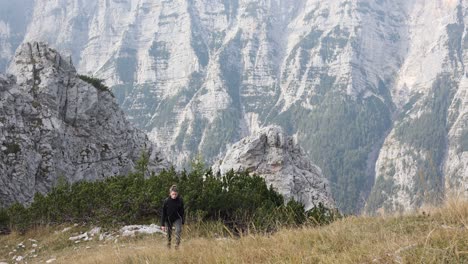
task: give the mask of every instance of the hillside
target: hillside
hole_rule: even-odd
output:
[[[284,229],[270,235],[248,235],[238,238],[220,237],[215,233],[222,234],[224,227],[191,223],[185,227],[183,244],[180,251],[168,251],[165,246],[163,236],[159,234],[126,238],[121,237],[103,242],[98,241],[97,236],[94,240],[75,243],[67,238],[91,227],[76,226],[62,232],[63,227],[43,227],[29,232],[24,236],[13,233],[7,236],[0,236],[0,261],[11,261],[13,256],[36,255],[36,257],[23,259],[29,263],[42,262],[49,260],[53,263],[468,263],[468,203],[455,200],[450,200],[440,209],[428,209],[415,213],[400,216],[358,217],[347,217],[326,226],[318,227],[306,227],[295,229]],[[17,247],[21,243],[25,247]],[[34,249],[31,244],[37,245]]]

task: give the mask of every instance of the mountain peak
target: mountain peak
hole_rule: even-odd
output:
[[[33,65],[37,65],[37,68],[46,68],[50,67],[63,72],[77,72],[71,60],[71,57],[65,58],[59,53],[54,49],[50,47],[47,43],[43,42],[35,42],[26,42],[20,45],[16,53],[9,71],[17,72],[16,73],[21,71],[19,69],[26,67],[32,67]]]

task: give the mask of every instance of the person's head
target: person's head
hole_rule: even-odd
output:
[[[176,199],[178,196],[178,189],[176,185],[172,185],[169,190],[169,194],[172,199]]]

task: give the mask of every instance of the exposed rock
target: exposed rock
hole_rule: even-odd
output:
[[[97,180],[116,175],[123,175],[132,171],[136,162],[145,151],[149,157],[149,168],[154,171],[159,171],[170,166],[161,154],[142,132],[132,127],[116,103],[111,92],[98,89],[80,79],[70,61],[43,43],[24,43],[18,51],[11,69],[15,76],[0,76],[0,205],[6,206],[16,201],[23,203],[31,202],[36,192],[46,193],[62,176],[66,181],[73,182],[81,180]]]
[[[307,211],[320,203],[329,208],[335,208],[328,181],[321,172],[320,168],[310,162],[310,160],[302,149],[292,137],[286,136],[282,129],[276,126],[272,126],[261,129],[253,135],[245,138],[233,145],[228,151],[224,158],[213,166],[213,171],[223,174],[232,169],[236,171],[248,171],[263,177],[268,185],[272,185],[276,190],[284,196],[286,201],[293,199],[304,204]]]
[[[159,233],[164,234],[166,233],[161,230],[160,226],[154,225],[156,224],[153,224],[149,225],[133,225],[125,226],[120,229],[120,233],[125,237],[126,236],[134,236],[137,234],[150,234]]]
[[[71,231],[71,227],[66,227],[60,232],[64,233],[69,231],[70,229]]]
[[[89,239],[88,234],[86,231],[85,233],[75,236],[69,237],[69,240],[74,241],[76,241],[80,240],[87,241]]]
[[[90,236],[94,236],[98,234],[100,234],[101,230],[101,229],[100,227],[96,227],[92,229],[88,232]]]

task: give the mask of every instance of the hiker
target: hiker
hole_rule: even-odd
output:
[[[181,238],[182,226],[184,223],[184,204],[182,199],[179,195],[178,190],[176,185],[172,185],[169,190],[169,196],[164,201],[162,209],[161,225],[161,229],[167,232],[167,245],[169,249],[171,247],[171,243],[172,227],[175,226],[176,244],[175,248],[178,249],[180,244]]]

